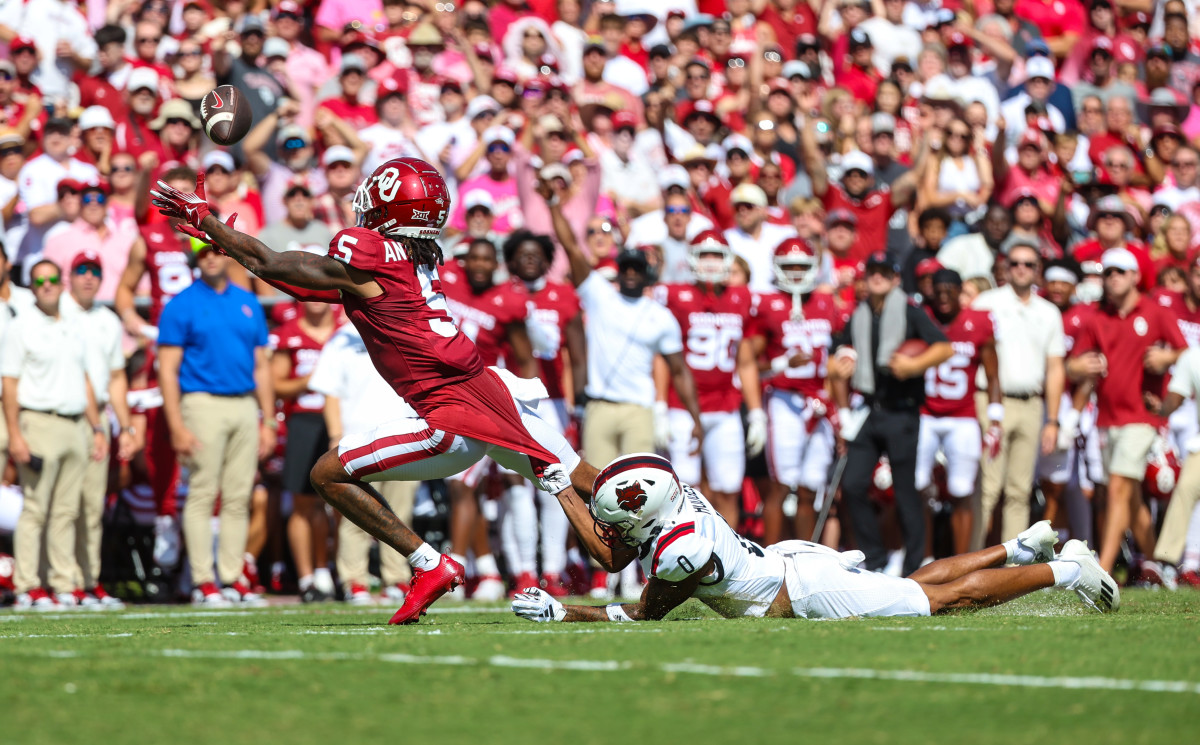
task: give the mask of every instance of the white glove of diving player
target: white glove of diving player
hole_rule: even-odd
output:
[[[760,454],[765,447],[767,439],[767,416],[761,408],[748,410],[745,438],[747,449],[747,455],[752,458]]]
[[[511,606],[514,613],[518,616],[534,622],[561,622],[565,619],[566,613],[565,606],[548,593],[536,587],[529,587],[524,589],[514,597]]]
[[[654,403],[653,412],[653,428],[654,444],[656,448],[661,451],[666,449],[669,443],[670,435],[670,428],[668,408],[666,401],[658,401]]]

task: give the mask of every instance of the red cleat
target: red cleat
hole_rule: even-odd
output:
[[[536,575],[531,572],[523,572],[515,578],[515,583],[513,589],[508,592],[509,598],[513,598],[520,592],[529,587],[540,587],[539,581]]]
[[[568,587],[572,595],[585,595],[590,588],[590,585],[585,565],[578,563],[568,563],[566,574],[568,582]]]
[[[565,586],[560,575],[556,573],[547,573],[542,575],[542,579],[541,584],[544,590],[553,597],[558,598],[566,597],[570,595],[570,590]]]
[[[425,614],[428,607],[438,600],[441,596],[459,586],[465,583],[465,571],[463,566],[446,555],[442,555],[439,564],[435,569],[426,571],[414,569],[409,592],[402,606],[389,621],[389,625],[397,625],[415,623]]]
[[[1200,588],[1200,572],[1194,571],[1195,570],[1181,573],[1177,579],[1177,586],[1186,586],[1194,588]]]

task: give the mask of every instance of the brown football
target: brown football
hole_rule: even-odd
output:
[[[248,132],[252,125],[252,113],[249,103],[245,101],[240,91],[229,85],[222,85],[211,91],[201,101],[201,116],[206,135],[216,144],[226,146],[232,145],[240,141]]]
[[[901,356],[910,358],[919,356],[928,349],[929,344],[920,339],[914,338],[905,340],[897,349],[895,353]]]

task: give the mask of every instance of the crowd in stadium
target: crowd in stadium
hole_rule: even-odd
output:
[[[1044,517],[1065,537],[1089,539],[1106,571],[1125,566],[1129,583],[1200,587],[1200,428],[1194,397],[1199,386],[1200,276],[1200,25],[1191,0],[491,0],[0,0],[0,369],[8,461],[0,494],[0,587],[19,608],[121,607],[119,598],[188,599],[206,606],[262,602],[264,592],[298,592],[305,601],[402,599],[410,576],[404,560],[327,507],[308,481],[315,460],[345,435],[412,412],[396,404],[338,304],[296,302],[200,240],[183,235],[149,203],[158,180],[190,193],[202,172],[212,212],[277,251],[351,252],[335,235],[357,222],[354,198],[363,176],[398,155],[425,159],[440,171],[452,194],[439,271],[445,304],[487,363],[542,382],[550,396],[537,410],[600,467],[622,454],[659,451],[748,540],[810,539],[864,550],[868,569],[908,575],[930,560],[1010,538]],[[553,497],[487,459],[446,482],[380,484],[390,507],[470,568],[469,597],[494,600],[519,587],[605,598],[641,592],[636,564],[611,577],[586,559]],[[254,112],[250,133],[228,148],[205,137],[200,102],[219,83],[237,87]]]

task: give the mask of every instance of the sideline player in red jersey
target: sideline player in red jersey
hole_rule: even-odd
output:
[[[753,311],[752,329],[747,333],[754,357],[769,360],[762,372],[768,389],[766,407],[769,423],[768,462],[773,484],[771,494],[765,495],[763,510],[764,541],[768,546],[783,539],[783,501],[790,490],[797,494],[795,529],[797,537],[806,540],[812,536],[816,520],[816,493],[823,492],[835,445],[834,430],[828,418],[834,409],[825,390],[829,349],[833,334],[842,329],[842,317],[831,294],[817,288],[820,263],[817,250],[805,239],[797,237],[785,240],[774,250],[773,265],[777,292],[762,296]]]
[[[538,403],[537,414],[564,436],[573,423],[568,413],[565,387],[564,349],[570,357],[573,401],[582,402],[587,373],[587,355],[580,301],[573,287],[566,283],[549,281],[546,277],[554,257],[554,244],[547,235],[535,235],[526,229],[512,234],[503,244],[503,256],[514,284],[521,286],[529,293],[530,304],[526,327],[540,371],[538,376],[546,386],[549,396]],[[540,546],[542,570],[541,585],[553,596],[567,595],[562,579],[567,566],[566,544],[569,528],[567,517],[553,502],[553,495],[539,490]],[[515,523],[517,530],[526,529],[521,523]]]
[[[933,274],[933,294],[925,308],[933,321],[946,335],[955,352],[950,359],[925,371],[926,397],[922,406],[915,477],[916,489],[922,493],[931,487],[935,456],[940,449],[946,457],[946,488],[954,500],[951,520],[955,554],[966,554],[969,550],[974,525],[971,497],[974,493],[982,453],[993,459],[1000,450],[1003,416],[993,322],[989,312],[963,308],[961,303],[962,279],[956,271],[941,268]],[[977,373],[981,363],[987,378],[987,429],[981,441],[974,391]]]
[[[439,272],[451,317],[464,334],[474,342],[484,365],[502,366],[527,378],[536,378],[538,369],[525,323],[529,297],[524,288],[508,283],[497,285],[492,281],[498,265],[496,246],[485,237],[470,240],[466,254],[461,259],[448,262]],[[496,474],[493,460],[485,457],[447,480],[451,498],[450,547],[451,557],[463,564],[469,546],[474,551],[477,580],[473,597],[482,600],[498,600],[504,596],[505,587],[489,545],[486,523],[479,508],[476,491],[480,484],[494,477],[503,483],[505,509],[500,525],[508,566],[527,583],[537,581],[531,574],[536,565],[536,511],[532,485],[516,472]],[[513,538],[517,530],[530,531],[522,534],[524,541]]]
[[[202,178],[191,195],[160,181],[151,196],[162,214],[186,220],[178,229],[193,235],[204,235],[257,276],[304,299],[341,300],[352,323],[358,328],[375,366],[420,416],[391,422],[372,431],[346,437],[318,461],[310,476],[322,497],[366,531],[407,557],[414,571],[412,589],[390,623],[414,623],[433,601],[463,582],[463,566],[429,546],[394,514],[368,482],[383,480],[421,480],[451,476],[487,454],[540,483],[570,513],[587,509],[572,485],[589,494],[597,470],[582,461],[555,431],[535,416],[528,403],[545,393],[541,384],[485,368],[473,343],[451,321],[437,271],[442,255],[437,242],[451,205],[444,180],[432,166],[416,158],[397,158],[380,165],[359,187],[354,204],[360,226],[338,232],[325,256],[299,251],[277,252],[213,217],[204,198]]]
[[[756,358],[743,336],[750,320],[751,295],[747,287],[732,287],[727,284],[735,256],[719,231],[705,230],[692,239],[688,259],[696,280],[694,284],[668,284],[655,287],[655,298],[669,309],[680,325],[684,342],[684,360],[694,379],[704,435],[698,452],[692,442],[693,418],[673,387],[666,392],[669,428],[668,450],[673,467],[687,483],[700,483],[702,463],[713,505],[735,531],[740,521],[740,500],[748,445],[751,458],[761,452],[766,443],[766,416],[763,410]],[[748,412],[749,431],[744,433],[739,407],[744,399]],[[742,390],[735,384],[735,374]]]

